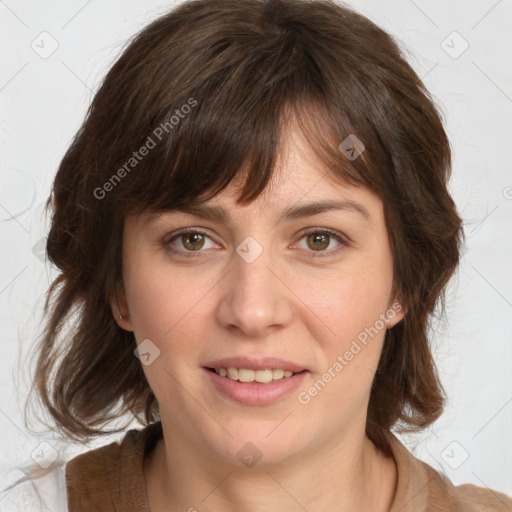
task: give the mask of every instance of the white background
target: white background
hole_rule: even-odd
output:
[[[348,4],[397,37],[408,48],[407,57],[440,106],[455,155],[451,189],[465,224],[467,243],[460,269],[451,284],[447,304],[448,322],[436,323],[432,335],[433,349],[449,399],[444,415],[427,432],[402,439],[414,454],[445,473],[456,484],[468,482],[512,494],[512,264],[512,175],[511,171],[512,119],[512,68],[510,60],[512,45],[512,0],[393,0],[354,0]],[[0,98],[2,108],[0,182],[1,258],[0,295],[2,401],[0,407],[1,488],[23,474],[21,468],[44,451],[44,457],[58,456],[62,459],[107,441],[107,438],[88,446],[70,446],[33,424],[42,434],[30,430],[24,422],[23,413],[32,363],[29,351],[41,326],[43,295],[55,273],[38,255],[37,247],[48,228],[42,211],[59,163],[78,127],[101,80],[130,37],[175,2],[153,1],[26,1],[0,0],[1,43]],[[37,54],[51,49],[53,44],[59,46],[50,56]]]

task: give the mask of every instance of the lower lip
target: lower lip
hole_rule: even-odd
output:
[[[275,402],[289,394],[298,388],[306,376],[308,372],[304,371],[300,373],[265,384],[255,382],[253,383],[245,383],[232,380],[226,377],[223,377],[205,368],[204,370],[209,374],[215,387],[222,393],[232,399],[242,404],[255,405],[263,405]]]

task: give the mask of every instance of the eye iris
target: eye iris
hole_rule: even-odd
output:
[[[315,250],[322,250],[328,247],[329,243],[329,235],[323,234],[313,233],[315,234],[308,235],[307,242],[308,240],[308,245],[311,241],[314,244],[321,244],[321,246],[317,245],[314,249]]]
[[[204,236],[198,233],[191,233],[193,234],[189,234],[183,235],[183,245],[188,249],[193,250],[197,250],[201,249],[204,244]],[[193,244],[199,243],[198,242],[202,243],[198,246]],[[188,240],[192,240],[191,244],[189,244]]]

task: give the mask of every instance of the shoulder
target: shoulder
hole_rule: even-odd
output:
[[[423,462],[420,463],[426,467],[426,471],[428,475],[428,512],[432,511],[475,512],[512,512],[512,498],[504,493],[491,489],[470,484],[454,485],[447,475],[437,470]]]
[[[504,493],[487,488],[476,486],[472,484],[454,485],[450,479],[442,472],[438,471],[428,464],[414,456],[396,437],[391,436],[391,451],[396,463],[398,473],[397,488],[395,498],[391,512],[507,512],[512,512],[512,498]]]
[[[460,510],[471,512],[512,512],[512,498],[506,494],[490,489],[473,485],[474,484],[465,484],[454,487],[452,483],[451,490],[454,496],[454,500],[459,506]]]
[[[17,483],[3,491],[0,496],[0,509],[4,511],[21,512],[39,512],[43,511],[62,512],[67,512],[66,486],[65,483],[65,470],[66,464],[61,464],[51,469],[43,472],[41,472],[43,476],[25,477]]]
[[[68,461],[66,473],[68,480],[72,477],[74,472],[79,470],[81,472],[94,471],[95,474],[105,473],[110,474],[113,466],[117,466],[132,462],[138,462],[144,458],[147,453],[151,450],[156,441],[161,435],[161,425],[159,422],[149,425],[141,430],[131,430],[126,433],[121,441],[117,441],[100,447],[81,454]]]
[[[145,489],[143,468],[145,456],[149,453],[161,435],[161,424],[157,422],[150,425],[141,430],[131,430],[127,432],[121,441],[112,443],[79,455],[68,462],[66,469],[66,487],[70,511],[79,510],[86,510],[88,506],[94,505],[98,511],[118,510],[117,506],[125,502],[137,506],[143,507],[145,500]]]

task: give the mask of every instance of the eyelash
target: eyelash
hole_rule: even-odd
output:
[[[335,239],[340,244],[337,248],[326,251],[306,251],[306,258],[314,259],[334,256],[350,244],[349,243],[348,239],[339,233],[335,231],[325,228],[321,229],[315,228],[302,233],[299,241],[308,236],[314,234],[326,234]],[[206,252],[200,249],[196,251],[191,251],[177,250],[172,247],[171,243],[184,235],[197,234],[210,238],[212,237],[206,232],[196,229],[187,228],[174,234],[171,238],[165,240],[164,245],[174,254],[178,254],[188,258],[191,257],[198,257],[197,253]]]

